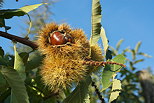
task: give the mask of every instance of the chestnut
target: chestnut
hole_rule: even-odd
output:
[[[50,34],[49,39],[49,43],[52,45],[62,45],[67,43],[68,42],[73,43],[73,38],[71,37],[72,36],[64,32],[59,31],[55,31],[51,33]]]

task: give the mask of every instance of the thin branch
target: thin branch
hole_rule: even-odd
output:
[[[14,41],[18,42],[31,47],[33,49],[35,49],[39,46],[33,42],[28,40],[25,38],[24,38],[10,34],[2,31],[0,31],[0,36]]]
[[[101,103],[105,103],[105,101],[101,94],[94,81],[93,80],[91,85],[95,88],[95,91],[98,96],[98,97],[101,101]]]

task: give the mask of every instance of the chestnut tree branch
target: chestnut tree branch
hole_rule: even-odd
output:
[[[10,34],[2,31],[0,31],[0,36],[14,41],[21,43],[30,47],[33,49],[35,49],[39,46],[38,45],[31,41],[26,39],[27,38],[24,38]]]

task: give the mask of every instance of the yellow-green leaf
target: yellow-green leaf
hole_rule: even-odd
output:
[[[25,67],[22,59],[19,55],[16,49],[16,45],[14,45],[15,58],[14,63],[14,69],[17,70],[21,78],[24,80],[26,79]]]
[[[25,6],[21,8],[18,8],[21,10],[25,12],[26,13],[27,13],[37,8],[43,4],[47,4],[45,3],[40,3],[42,4],[37,4],[33,5]]]
[[[104,28],[102,26],[100,36],[101,36],[104,49],[104,50],[105,55],[107,51],[109,46],[108,44],[108,40],[106,36]]]
[[[121,89],[121,84],[120,80],[114,79],[113,78],[112,91],[110,96],[109,103],[110,103],[114,100],[118,98],[117,97],[119,96],[120,91],[122,88]]]

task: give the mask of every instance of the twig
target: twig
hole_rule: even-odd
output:
[[[105,103],[105,101],[101,94],[94,81],[93,80],[91,85],[95,88],[95,91],[98,96],[98,97],[101,101],[101,103]]]
[[[33,42],[28,40],[25,38],[24,38],[10,34],[2,31],[0,31],[0,36],[1,36],[8,39],[18,42],[19,42],[25,45],[29,46],[33,49],[35,49],[39,46]]]

